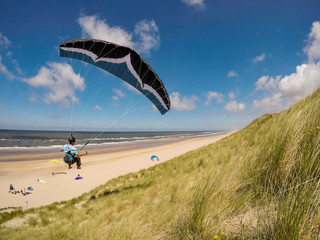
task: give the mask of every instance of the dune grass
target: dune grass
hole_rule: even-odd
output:
[[[319,185],[320,161],[320,88],[310,96],[279,114],[267,114],[257,119],[245,128],[211,145],[187,153],[169,161],[141,171],[116,178],[78,198],[35,209],[30,209],[24,212],[20,209],[9,214],[1,214],[0,224],[16,217],[25,216],[24,224],[13,229],[2,224],[0,228],[0,239],[143,239],[286,239],[318,239],[320,222],[319,206],[320,202]]]

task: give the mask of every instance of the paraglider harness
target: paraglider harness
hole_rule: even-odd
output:
[[[69,151],[65,153],[64,159],[63,159],[65,163],[70,164],[71,164],[75,161],[77,161],[80,157],[76,154],[72,154],[71,151]]]

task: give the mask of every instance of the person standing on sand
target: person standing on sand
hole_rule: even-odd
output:
[[[80,156],[86,155],[87,153],[87,151],[80,153],[74,145],[76,140],[75,139],[71,133],[71,136],[68,138],[69,144],[65,144],[61,149],[60,152],[65,152],[64,161],[64,162],[68,164],[70,170],[72,168],[71,165],[75,163],[77,163],[77,169],[81,169],[81,161]]]

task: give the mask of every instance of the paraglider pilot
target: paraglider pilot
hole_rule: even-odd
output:
[[[68,138],[69,144],[65,144],[61,149],[60,152],[65,151],[64,162],[68,164],[70,170],[72,164],[77,163],[77,169],[81,169],[81,161],[80,156],[86,155],[87,153],[87,151],[80,153],[74,145],[76,140],[74,136],[71,134],[72,135]]]

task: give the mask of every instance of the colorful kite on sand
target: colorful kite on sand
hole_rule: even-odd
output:
[[[158,161],[159,163],[159,158],[157,156],[153,155],[152,157],[151,155],[151,160],[154,161]]]

